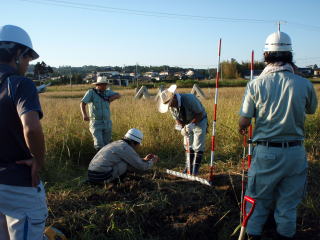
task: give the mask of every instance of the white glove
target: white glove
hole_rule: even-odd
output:
[[[180,124],[176,124],[175,126],[175,130],[181,131],[182,130],[182,126]]]
[[[195,124],[193,123],[189,123],[191,124],[187,124],[185,127],[185,129],[187,133],[191,133],[194,129],[195,128]]]
[[[185,137],[186,136],[188,136],[188,132],[187,134],[186,129],[185,127],[181,129],[181,135]]]

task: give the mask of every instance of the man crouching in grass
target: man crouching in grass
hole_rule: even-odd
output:
[[[94,157],[91,161],[89,165],[88,172],[88,183],[94,184],[101,185],[105,183],[110,182],[122,176],[127,172],[128,168],[132,168],[134,170],[141,170],[145,171],[151,168],[159,159],[159,157],[153,154],[149,154],[145,157],[141,158],[136,151],[141,144],[143,137],[142,133],[139,129],[131,128],[125,135],[123,139],[113,142],[103,147]]]

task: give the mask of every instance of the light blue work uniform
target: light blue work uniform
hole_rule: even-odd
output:
[[[169,109],[174,119],[180,121],[184,125],[189,124],[194,119],[196,114],[202,113],[202,119],[194,125],[195,127],[189,136],[189,142],[190,146],[194,152],[205,152],[205,140],[207,129],[207,114],[203,106],[197,97],[193,94],[180,94],[176,93],[177,98],[178,102],[178,107],[176,108],[170,107]],[[184,138],[184,146],[186,149],[186,142]]]
[[[43,234],[46,219],[48,215],[48,213],[45,192],[42,182],[36,187],[29,187],[13,186],[2,184],[0,184],[0,240],[7,240],[12,239],[17,240],[19,239],[24,240],[39,240],[46,239]]]
[[[89,89],[85,94],[81,101],[89,106],[89,119],[90,117],[89,129],[93,137],[94,142],[94,146],[96,149],[100,149],[111,141],[112,129],[112,125],[110,107],[110,102],[104,99],[96,93],[94,89]],[[111,96],[119,94],[110,90],[106,90],[101,93],[106,99]]]
[[[282,235],[288,237],[292,237],[296,231],[296,210],[304,195],[307,173],[307,162],[306,153],[303,145],[304,135],[304,128],[305,114],[314,114],[317,108],[317,99],[315,91],[311,82],[306,79],[294,74],[287,65],[283,67],[280,66],[268,65],[260,76],[248,83],[243,99],[240,115],[247,118],[255,118],[255,126],[253,140],[256,144],[254,148],[251,166],[248,172],[248,182],[246,194],[256,200],[256,207],[247,225],[247,233],[254,235],[261,235],[263,226],[267,219],[270,210],[274,209],[274,217],[277,224],[277,232]]]
[[[102,148],[94,157],[90,162],[88,170],[100,173],[109,173],[110,175],[109,182],[121,176],[126,173],[128,169],[135,171],[139,170],[144,171],[150,169],[153,165],[153,161],[144,161],[133,148],[126,141],[122,140],[118,140],[111,143]],[[90,173],[88,176],[90,181]]]

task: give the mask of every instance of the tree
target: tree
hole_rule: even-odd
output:
[[[239,63],[234,59],[232,57],[230,61],[224,61],[221,63],[221,67],[222,73],[223,78],[232,79],[239,78],[240,75],[238,70],[239,68]]]
[[[43,75],[50,73],[53,73],[53,69],[48,65],[48,67],[44,61],[40,62],[42,63],[38,62],[37,63],[34,67],[34,75],[36,78],[40,78],[42,74]]]

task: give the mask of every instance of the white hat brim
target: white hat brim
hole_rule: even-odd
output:
[[[169,103],[165,104],[161,102],[163,101],[159,100],[158,105],[158,111],[161,113],[166,113],[168,111],[169,107]]]
[[[166,113],[168,111],[169,107],[169,106],[171,102],[174,97],[174,95],[176,91],[177,85],[172,85],[166,90],[164,90],[172,93],[172,97],[168,103],[163,103],[160,96],[160,99],[159,97],[158,106],[158,111],[161,113]]]

